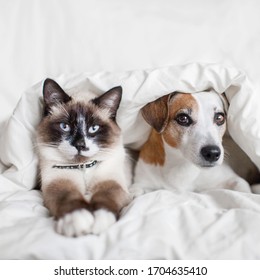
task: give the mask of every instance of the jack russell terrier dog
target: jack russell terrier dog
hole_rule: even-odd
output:
[[[236,174],[231,167],[232,163],[228,159],[224,161],[227,156],[222,145],[222,141],[226,128],[226,115],[224,101],[219,94],[212,90],[205,92],[201,92],[190,94],[177,92],[162,97],[148,104],[142,108],[142,114],[147,123],[153,128],[148,139],[141,148],[138,161],[136,166],[133,190],[136,196],[146,192],[162,189],[171,189],[197,191],[198,192],[214,188],[225,188],[245,192],[251,192],[250,186],[248,182]],[[243,164],[250,159],[242,158]],[[138,189],[137,184],[142,186],[142,190]],[[248,173],[249,177],[253,173]]]

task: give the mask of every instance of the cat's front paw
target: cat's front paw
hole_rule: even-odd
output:
[[[110,226],[116,222],[116,219],[115,214],[105,209],[99,209],[94,212],[94,222],[92,230],[93,235],[94,234],[99,234],[103,232],[109,228]]]
[[[56,231],[60,234],[64,235],[68,237],[76,237],[80,236],[85,235],[92,232],[92,230],[94,222],[94,218],[92,214],[92,213],[85,209],[79,209],[65,215],[57,221],[56,227]]]

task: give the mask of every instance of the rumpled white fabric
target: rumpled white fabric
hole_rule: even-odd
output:
[[[260,195],[242,193],[226,190],[211,190],[204,193],[156,191],[137,198],[123,211],[121,219],[107,231],[98,236],[90,235],[78,238],[69,238],[58,235],[54,230],[54,222],[43,205],[41,193],[33,189],[37,176],[37,159],[34,140],[36,127],[40,120],[42,107],[41,99],[42,81],[24,93],[8,123],[0,142],[1,161],[9,168],[0,175],[0,259],[7,259],[207,259],[260,259]],[[100,93],[120,84],[123,88],[123,96],[118,115],[118,122],[122,129],[125,145],[138,149],[146,139],[150,129],[140,115],[140,108],[156,98],[174,91],[191,92],[201,91],[212,88],[219,93],[225,92],[230,104],[228,112],[228,125],[231,136],[249,156],[260,169],[260,102],[258,94],[253,88],[244,73],[237,69],[215,64],[204,64],[195,63],[156,69],[114,73],[103,72],[94,74],[86,73],[59,76],[56,80],[68,93],[90,90]]]

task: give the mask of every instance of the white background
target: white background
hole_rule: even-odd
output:
[[[119,71],[157,67],[194,62],[215,62],[242,68],[259,88],[260,80],[260,3],[256,0],[144,0],[10,0],[0,0],[0,125],[8,118],[22,93],[25,89],[48,76],[54,77],[63,73],[109,71]]]

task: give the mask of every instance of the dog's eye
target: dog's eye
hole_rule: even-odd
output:
[[[177,116],[175,119],[179,125],[186,126],[190,126],[193,122],[190,116],[184,113],[182,113],[178,115]]]
[[[71,129],[69,125],[69,124],[61,122],[60,125],[59,125],[62,130],[66,132],[69,132]]]
[[[225,122],[225,115],[222,113],[216,113],[214,117],[214,122],[219,126],[223,125]]]

